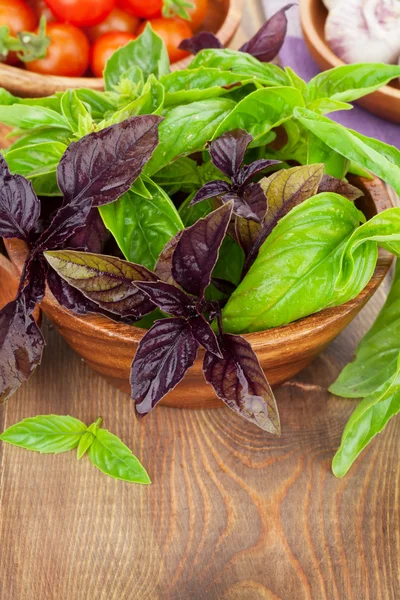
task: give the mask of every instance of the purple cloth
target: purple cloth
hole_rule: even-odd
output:
[[[367,136],[375,138],[392,145],[400,149],[400,126],[380,118],[357,106],[350,111],[344,111],[332,113],[326,116],[338,122]],[[320,69],[312,59],[303,40],[296,37],[287,37],[280,53],[280,59],[283,66],[289,66],[300,76],[307,81],[319,73]]]

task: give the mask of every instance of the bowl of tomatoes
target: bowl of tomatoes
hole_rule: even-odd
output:
[[[0,85],[17,96],[41,97],[71,88],[87,87],[96,90],[104,89],[102,74],[108,58],[118,49],[137,37],[150,21],[153,30],[165,41],[173,70],[185,68],[191,58],[187,52],[178,48],[180,42],[200,31],[212,31],[225,46],[230,42],[238,27],[242,16],[243,0],[0,0]],[[45,20],[46,49],[40,57],[21,62],[19,54],[13,51],[1,55],[1,31],[8,30],[10,36],[24,40],[27,32],[38,32],[39,24],[43,25]],[[186,14],[186,18],[181,18],[182,11]]]

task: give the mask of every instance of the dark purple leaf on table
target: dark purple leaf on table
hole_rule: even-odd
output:
[[[155,267],[154,271],[158,278],[167,283],[174,284],[174,281],[172,273],[172,257],[174,252],[183,231],[179,231],[174,237],[169,240],[160,254]]]
[[[89,213],[85,223],[85,227],[78,229],[74,235],[66,241],[66,247],[70,248],[79,249],[95,253],[101,253],[110,236],[109,232],[105,226],[97,208],[92,208]]]
[[[243,162],[246,150],[253,139],[253,137],[244,130],[240,129],[236,129],[225,133],[210,143],[209,147],[209,151],[213,164],[230,179],[234,181]]]
[[[3,158],[1,171],[3,174],[0,178],[0,237],[9,238],[15,238],[26,240],[38,221],[40,213],[40,203],[33,189],[32,184],[23,177],[19,175],[10,175],[5,170]]]
[[[258,239],[260,235],[262,228],[261,224],[250,220],[239,217],[236,217],[235,222],[236,239],[239,244],[243,249],[246,255],[248,254]]]
[[[193,205],[207,199],[216,197],[229,192],[230,188],[230,184],[222,180],[215,180],[207,183],[199,189],[191,201],[189,205]]]
[[[220,344],[223,354],[222,359],[209,352],[206,353],[204,360],[204,373],[207,382],[212,385],[218,397],[230,408],[259,427],[272,434],[280,435],[280,425],[278,411],[273,393],[262,370],[257,357],[251,346],[243,337],[229,334],[224,334]]]
[[[4,403],[30,376],[36,367],[40,363],[44,346],[44,340],[40,331],[29,310],[23,292],[18,298],[5,306],[0,312],[0,404]]]
[[[92,201],[94,206],[100,206],[114,201],[127,191],[139,175],[145,165],[152,155],[158,143],[158,128],[161,118],[155,115],[144,115],[131,117],[122,122],[96,132],[87,135],[77,142],[71,143],[61,159],[57,171],[58,185],[64,196],[64,203],[77,202],[84,198]]]
[[[191,328],[187,320],[179,318],[171,318],[157,321],[141,340],[132,364],[130,381],[132,398],[135,402],[136,411],[139,416],[143,416],[149,413],[165,395],[177,385],[183,378],[188,370],[193,364],[196,358],[199,343],[194,339]]]
[[[223,48],[223,46],[219,39],[211,32],[204,31],[197,34],[190,38],[185,39],[179,44],[178,48],[189,52],[194,55],[204,49],[208,49],[212,48],[216,49]]]
[[[197,315],[189,319],[189,323],[194,337],[197,342],[204,348],[211,353],[216,355],[222,358],[222,354],[218,342],[217,338],[215,334],[210,325],[202,315]]]
[[[282,163],[278,160],[259,159],[248,165],[244,165],[241,169],[239,174],[237,184],[242,185],[248,183],[252,177],[259,173],[263,170],[273,165]]]
[[[287,22],[286,11],[295,4],[288,4],[278,11],[269,19],[265,23],[256,34],[241,47],[240,51],[250,54],[262,62],[269,62],[275,58],[281,48],[285,38],[287,30]]]
[[[123,316],[131,316],[136,319],[143,317],[154,309],[154,305],[145,294],[136,287],[133,281],[156,281],[156,276],[144,267],[113,257],[69,250],[45,252],[45,257],[53,269],[69,284],[76,288],[92,301],[105,310]]]
[[[356,187],[345,181],[325,174],[322,179],[318,188],[318,193],[325,192],[334,192],[339,194],[345,197],[351,201],[354,201],[359,198],[363,196],[363,192]]]
[[[177,287],[173,285],[160,281],[156,282],[135,282],[136,286],[148,296],[150,300],[164,312],[176,317],[183,317],[188,318],[196,314],[196,299],[193,297],[188,295]]]
[[[185,291],[201,299],[211,279],[211,274],[217,261],[220,247],[225,236],[232,213],[232,202],[222,206],[183,231],[173,255],[172,273],[175,280]]]

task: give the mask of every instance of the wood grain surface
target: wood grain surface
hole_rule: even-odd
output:
[[[142,487],[112,480],[95,469],[86,457],[78,463],[74,452],[53,456],[32,453],[0,443],[0,600],[398,600],[400,587],[399,466],[400,427],[395,419],[370,445],[344,480],[336,480],[330,472],[331,460],[355,401],[335,398],[326,389],[352,355],[359,339],[372,323],[388,289],[388,280],[353,322],[309,368],[276,391],[283,431],[281,439],[271,437],[244,421],[228,409],[191,411],[160,407],[142,422],[135,420],[132,402],[88,368],[45,320],[43,330],[48,344],[42,364],[29,382],[0,411],[0,430],[26,417],[41,414],[71,414],[89,423],[101,414],[105,426],[124,440],[146,466],[154,484]],[[0,289],[0,306],[7,297],[5,288]]]

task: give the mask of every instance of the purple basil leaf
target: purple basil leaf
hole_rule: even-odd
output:
[[[240,51],[250,54],[262,62],[269,62],[275,58],[281,48],[285,38],[287,30],[287,18],[285,12],[295,4],[288,4],[273,15],[260,29],[255,35],[240,48]]]
[[[262,227],[260,223],[239,217],[235,218],[235,238],[238,243],[243,249],[246,255],[247,256],[256,243],[260,235]]]
[[[230,186],[227,182],[220,180],[215,180],[207,183],[197,192],[191,201],[190,205],[196,204],[204,200],[218,196],[228,192],[230,190]]]
[[[215,287],[218,291],[227,296],[229,296],[235,291],[236,287],[232,282],[224,279],[213,277],[212,276],[211,281],[211,282]]]
[[[189,323],[194,337],[197,342],[204,348],[209,352],[218,356],[222,358],[221,350],[216,336],[210,325],[202,315],[197,315],[189,319]]]
[[[186,292],[202,299],[206,288],[210,284],[211,274],[217,261],[220,247],[225,236],[232,213],[232,204],[229,203],[212,212],[204,218],[200,219],[193,225],[183,231],[173,255],[172,273],[175,280]]]
[[[270,433],[280,435],[280,425],[278,411],[273,393],[262,370],[257,357],[251,346],[243,337],[229,334],[224,334],[220,343],[223,354],[222,359],[206,351],[203,368],[206,381],[212,385],[218,397],[230,408],[251,422]]]
[[[339,194],[345,197],[351,201],[354,201],[359,198],[363,196],[363,192],[358,188],[343,180],[324,174],[318,188],[318,193],[325,192],[334,192]]]
[[[218,49],[223,48],[222,44],[219,40],[214,34],[210,32],[204,31],[197,34],[190,38],[185,39],[179,44],[178,48],[189,52],[194,55],[204,49],[211,49],[209,48]]]
[[[36,245],[38,249],[42,250],[52,249],[63,246],[66,241],[80,229],[84,227],[92,206],[92,198],[84,198],[78,202],[65,205],[60,208],[56,213],[48,228],[41,235]]]
[[[45,294],[45,289],[47,270],[48,267],[42,255],[33,254],[28,260],[25,273],[25,277],[21,276],[27,279],[27,284],[23,291],[23,294],[27,310],[30,314],[34,309],[36,304],[41,302]]]
[[[157,321],[141,340],[132,364],[130,382],[131,380],[132,399],[134,400],[137,414],[143,416],[149,413],[163,397],[179,383],[193,364],[196,358],[198,347],[198,343],[194,338],[188,321],[180,318],[171,318]]]
[[[241,185],[248,183],[250,179],[263,170],[273,165],[281,163],[279,160],[275,160],[259,159],[248,165],[244,165],[241,169],[238,178],[238,184]]]
[[[96,304],[87,298],[77,289],[68,284],[65,280],[60,277],[55,270],[50,267],[47,276],[47,283],[57,302],[64,307],[79,315],[85,315],[90,312],[97,312],[99,308]]]
[[[36,367],[40,363],[44,346],[44,339],[35,321],[31,315],[30,306],[27,306],[25,295],[21,293],[18,298],[5,306],[0,312],[0,404],[5,402],[30,376]]]
[[[161,118],[155,115],[144,115],[131,117],[121,122],[99,131],[87,135],[78,141],[70,144],[60,161],[57,171],[58,185],[64,196],[64,204],[75,203],[84,198],[92,200],[93,206],[100,206],[115,201],[128,190],[152,155],[158,143],[158,128]]]
[[[95,253],[102,253],[105,244],[111,235],[105,226],[103,221],[97,208],[92,208],[89,213],[85,223],[85,227],[78,229],[75,234],[68,239],[66,243],[66,247],[76,249],[80,249]]]
[[[267,200],[262,188],[258,183],[250,183],[240,191],[236,193],[230,192],[223,196],[221,201],[225,202],[234,201],[234,207],[233,211],[235,215],[247,219],[260,223],[264,217],[267,209]]]
[[[155,273],[159,279],[167,283],[174,284],[174,281],[172,273],[172,260],[173,254],[180,238],[182,234],[182,231],[179,231],[174,237],[169,240],[160,254],[154,269]]]
[[[2,176],[0,178],[0,237],[9,238],[18,238],[26,241],[30,233],[35,226],[39,218],[40,212],[40,203],[33,189],[32,184],[23,177],[19,175],[9,175],[6,170],[4,158],[0,164]]]
[[[196,303],[194,298],[188,295],[177,287],[168,283],[160,281],[158,282],[135,282],[135,285],[149,297],[152,302],[156,305],[164,312],[176,317],[183,317],[187,318],[194,315],[196,312],[195,307]]]
[[[45,256],[48,262],[62,278],[103,309],[124,317],[129,316],[139,319],[153,310],[154,306],[147,296],[134,285],[133,281],[156,281],[155,275],[144,267],[114,257],[69,250],[46,252]]]
[[[244,130],[240,129],[236,129],[225,133],[215,140],[210,143],[209,151],[213,164],[222,172],[234,182],[243,162],[246,150],[253,139],[253,137]]]
[[[9,170],[8,165],[3,155],[0,154],[0,178],[3,178],[7,176],[11,176],[11,174]]]

